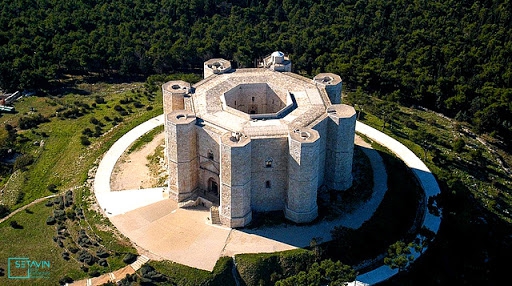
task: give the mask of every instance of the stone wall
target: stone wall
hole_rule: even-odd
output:
[[[287,202],[285,210],[285,216],[292,221],[299,223],[309,222],[315,219],[318,215],[317,200],[318,171],[319,159],[318,155],[320,146],[319,134],[316,130],[310,129],[302,129],[291,132],[288,138],[289,142],[288,171],[288,179]]]
[[[276,138],[264,138],[252,139],[251,167],[252,171],[251,201],[253,210],[260,212],[282,210],[284,209],[286,191],[288,182],[288,162],[287,158],[288,154],[288,141],[286,137],[278,137]]]
[[[342,81],[340,76],[332,73],[321,73],[317,75],[313,79],[315,83],[324,87],[326,92],[328,95],[329,99],[333,105],[336,104],[341,104]]]
[[[207,191],[209,190],[208,181],[212,177],[220,187],[220,179],[219,175],[220,169],[220,143],[221,139],[219,134],[214,130],[210,128],[206,127],[202,127],[196,126],[197,132],[197,137],[198,153],[199,163],[200,169],[198,170],[199,174],[199,188],[202,190]],[[209,152],[213,155],[213,159],[209,159]]]
[[[170,197],[179,202],[184,200],[191,196],[194,190],[196,190],[198,185],[198,176],[197,140],[195,124],[196,119],[193,114],[187,114],[183,111],[175,111],[167,114],[165,128],[168,135],[167,140],[167,150],[169,171],[170,179],[169,183],[170,191]]]
[[[320,188],[324,183],[325,165],[326,155],[327,133],[327,124],[329,119],[326,117],[317,124],[312,128],[317,131],[320,137],[319,141],[318,166],[318,181],[317,188]]]
[[[242,227],[249,223],[252,217],[251,206],[251,164],[248,164],[247,158],[251,153],[251,139],[243,136],[238,140],[234,139],[231,134],[228,132],[222,136],[220,152],[221,160],[220,168],[221,174],[220,178],[221,182],[220,191],[220,219],[223,224],[232,227]]]
[[[173,111],[178,110],[185,110],[184,96],[189,92],[191,86],[188,82],[177,80],[179,81],[170,81],[162,85],[163,99],[163,104],[164,114],[167,114]]]
[[[280,94],[276,93],[267,83],[254,83],[252,84],[240,84],[228,91],[224,93],[224,96],[227,106],[231,107],[249,114],[252,112],[255,114],[260,114],[275,113],[286,106],[286,93]]]
[[[327,138],[325,176],[325,182],[328,188],[338,190],[345,190],[352,186],[352,166],[354,142],[356,115],[354,108],[347,105],[339,104],[341,105],[332,105],[328,110],[329,119],[327,129],[328,134]]]

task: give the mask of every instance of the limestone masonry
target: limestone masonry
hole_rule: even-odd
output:
[[[258,68],[232,69],[229,61],[222,59],[212,59],[204,63],[204,79],[195,85],[182,81],[169,81],[162,86],[164,107],[166,140],[166,156],[170,175],[169,184],[169,196],[183,205],[190,201],[206,203],[211,207],[212,222],[219,222],[230,227],[243,227],[251,221],[253,211],[262,212],[283,210],[287,219],[299,223],[311,222],[318,216],[317,189],[323,186],[331,189],[345,190],[352,185],[352,165],[356,117],[354,108],[341,103],[342,80],[338,75],[327,73],[318,74],[313,80],[291,73],[291,62],[282,52],[274,52],[263,60]]]

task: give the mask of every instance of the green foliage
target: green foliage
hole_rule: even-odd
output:
[[[132,253],[127,253],[123,258],[123,262],[127,264],[131,264],[131,263],[135,262],[136,258],[137,260],[137,255],[136,255]]]
[[[297,249],[288,251],[273,253],[245,254],[240,254],[235,257],[237,263],[237,267],[241,278],[248,286],[262,284],[265,285],[272,285],[283,278],[298,274],[300,271],[304,271],[314,263],[315,259],[315,254],[310,251],[302,249]]]
[[[410,263],[414,260],[414,256],[411,255],[411,247],[414,247],[413,244],[407,244],[402,241],[398,241],[388,247],[387,255],[384,259],[384,264],[388,265],[392,269],[398,268],[400,272],[408,267]]]
[[[11,220],[9,224],[10,224],[10,226],[14,229],[23,229],[23,225],[22,227],[16,220]]]
[[[49,260],[51,263],[51,269],[52,273],[50,279],[33,279],[31,284],[44,286],[48,285],[56,285],[58,281],[64,274],[76,280],[82,277],[79,268],[79,264],[73,260],[65,261],[62,256],[63,251],[52,239],[55,235],[55,228],[47,225],[46,220],[51,214],[52,210],[44,205],[44,203],[39,203],[30,207],[31,213],[25,212],[18,212],[12,219],[0,224],[0,241],[5,242],[15,242],[9,243],[9,247],[0,247],[0,259],[6,262],[8,257],[12,257],[14,253],[30,256],[33,260]],[[9,279],[6,277],[0,277],[0,284],[5,285],[23,285],[17,280]],[[9,222],[14,220],[15,220],[24,227],[21,229],[13,229]]]
[[[0,204],[0,218],[3,218],[7,216],[8,214],[9,216],[10,211],[8,207],[6,205]]]
[[[15,159],[13,170],[25,169],[25,168],[33,163],[34,163],[34,156],[30,154],[24,154]]]
[[[59,190],[57,190],[57,186],[55,184],[51,184],[47,186],[47,190],[53,193],[55,193]]]
[[[457,154],[458,153],[462,152],[466,144],[463,138],[458,138],[454,140],[453,145],[453,152],[454,150]]]
[[[40,114],[36,114],[38,115],[31,116],[27,116],[19,118],[18,123],[19,128],[23,130],[30,129],[38,126],[39,124],[44,123],[49,121],[49,120]]]
[[[142,136],[131,145],[128,150],[128,153],[131,153],[141,148],[145,145],[153,140],[155,136],[163,132],[163,126],[160,126],[150,131]]]
[[[293,286],[300,285],[317,286],[328,285],[339,286],[346,285],[347,282],[351,282],[355,280],[356,274],[353,268],[347,265],[342,264],[340,261],[334,262],[331,259],[321,261],[321,263],[315,263],[306,271],[302,271],[297,274],[276,282],[275,286]]]
[[[181,285],[186,286],[205,285],[211,278],[211,274],[207,271],[197,269],[168,261],[150,261],[148,264],[158,272],[166,276],[173,284],[170,285]]]
[[[101,3],[79,0],[72,4],[59,2],[37,6],[20,0],[1,2],[0,39],[0,87],[7,90],[22,89],[50,89],[69,74],[130,77],[166,74],[200,68],[205,59],[220,57],[232,60],[235,67],[251,67],[256,59],[280,48],[291,56],[296,72],[310,75],[325,71],[341,74],[348,85],[393,101],[409,104],[417,104],[441,111],[473,123],[479,132],[491,132],[503,136],[512,131],[512,109],[510,105],[512,69],[510,62],[512,39],[508,36],[512,26],[511,2],[501,0],[492,2],[452,0],[412,2],[388,1],[217,1],[203,0],[191,2],[177,1],[150,2],[137,0],[128,2],[118,0]],[[152,94],[159,86],[149,84]],[[194,83],[196,79],[184,79]],[[45,19],[43,26],[40,19]]]

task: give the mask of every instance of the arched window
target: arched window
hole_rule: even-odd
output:
[[[212,150],[208,150],[207,158],[211,160],[215,159],[214,158],[213,151]]]
[[[271,188],[271,182],[270,181],[266,181],[265,183],[265,187],[267,188]]]
[[[265,162],[265,166],[266,168],[270,168],[272,167],[273,159],[271,158],[267,158]]]

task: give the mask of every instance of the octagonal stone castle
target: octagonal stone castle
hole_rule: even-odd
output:
[[[169,196],[182,206],[191,201],[210,202],[212,220],[230,227],[244,227],[251,221],[253,212],[283,211],[287,219],[297,223],[305,223],[314,220],[318,216],[317,191],[322,186],[337,190],[345,190],[352,185],[352,165],[356,117],[354,108],[341,103],[342,80],[338,75],[327,73],[319,74],[312,80],[291,72],[291,61],[282,52],[274,52],[263,60],[257,68],[232,69],[229,61],[222,59],[212,59],[204,63],[204,79],[193,85],[183,81],[169,81],[162,86],[165,118],[166,147],[165,151],[169,172]]]

